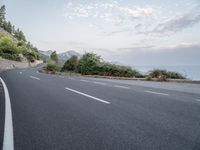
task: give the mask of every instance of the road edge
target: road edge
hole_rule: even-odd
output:
[[[4,128],[3,145],[3,149],[1,150],[14,150],[14,142],[13,129],[13,125],[12,114],[11,105],[9,93],[6,85],[3,79],[0,76],[0,82],[1,80],[4,89],[5,97],[5,119]]]

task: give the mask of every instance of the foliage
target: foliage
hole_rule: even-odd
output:
[[[59,71],[60,70],[60,66],[59,68],[58,64],[50,62],[50,64],[49,62],[45,68],[46,71],[55,72]]]
[[[88,75],[95,75],[108,76],[125,77],[140,77],[142,76],[138,71],[134,70],[133,69],[129,67],[116,65],[108,63],[105,63],[101,58],[101,57],[93,53],[86,53],[80,58],[78,67],[78,71],[83,74]]]
[[[70,59],[65,62],[61,70],[62,71],[72,71],[76,72],[77,71],[78,61],[78,57],[76,56],[72,56]]]
[[[26,41],[26,39],[24,34],[20,29],[19,31],[19,27],[15,32],[15,29],[12,33],[17,40],[20,41]],[[5,30],[9,32],[9,31],[4,28]]]
[[[150,72],[149,76],[151,76],[153,78],[158,78],[160,80],[165,81],[167,79],[186,79],[183,75],[177,72],[167,71],[165,70],[155,69],[151,71]]]
[[[55,62],[56,63],[58,63],[58,56],[55,50],[53,53],[52,51],[52,54],[50,56],[51,60]]]
[[[85,54],[80,58],[78,67],[78,71],[83,74],[87,75],[88,74],[94,74],[99,64],[100,66],[101,61],[101,57],[93,53],[87,53]]]
[[[26,42],[26,39],[24,33],[19,29],[15,30],[15,28],[11,23],[10,21],[7,21],[5,17],[6,11],[5,5],[4,5],[0,7],[0,27],[6,30],[2,32],[0,32],[0,56],[1,56],[7,59],[16,60],[21,60],[19,59],[15,59],[17,58],[19,54],[23,54],[29,61],[33,62],[37,59],[38,61],[40,58],[40,54],[36,47],[33,46],[30,42]]]
[[[16,56],[17,53],[18,55],[18,51],[17,44],[9,37],[3,37],[1,38],[0,39],[0,56],[2,56],[4,58],[8,59],[15,60]]]
[[[1,5],[0,12],[0,27],[2,27],[4,20],[5,22],[5,18],[6,10],[5,5],[3,5],[2,7]]]
[[[152,77],[149,75],[148,74],[145,78],[145,80],[150,81],[152,80]]]

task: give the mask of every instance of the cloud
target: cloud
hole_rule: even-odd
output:
[[[138,32],[136,32],[140,34],[161,35],[169,35],[174,33],[179,32],[187,28],[191,27],[200,22],[200,11],[199,7],[195,7],[195,9],[193,9],[189,12],[181,15],[170,18],[167,19],[167,20],[157,24],[153,29],[144,31],[145,30],[141,31],[142,26],[143,28],[142,24],[138,24],[135,28]]]
[[[173,19],[170,20],[163,23],[159,24],[154,28],[152,32],[155,33],[165,34],[174,33],[182,30],[186,28],[190,27],[199,22],[200,22],[200,14],[188,14],[184,15],[180,17]]]
[[[134,8],[124,7],[119,7],[119,10],[123,12],[124,14],[128,16],[132,19],[137,19],[143,17],[147,17],[153,15],[154,9],[151,7],[150,7],[138,8],[140,7],[136,8],[138,7]]]
[[[132,6],[120,5],[118,2],[115,1],[107,3],[103,2],[96,2],[89,4],[75,3],[71,2],[66,5],[65,8],[65,15],[68,19],[70,15],[71,18],[78,17],[89,17],[97,19],[100,19],[104,21],[114,23],[112,24],[116,26],[122,24],[125,20],[128,21],[132,21],[135,19],[140,19],[144,17],[148,17],[153,15],[154,11],[155,10],[151,7],[144,7]]]
[[[81,8],[77,8],[76,10],[75,8],[76,14],[78,17],[89,17],[89,13],[88,9]]]

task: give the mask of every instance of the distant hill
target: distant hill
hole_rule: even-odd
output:
[[[73,56],[81,57],[79,56],[81,56],[78,52],[71,50],[70,51],[62,52],[63,53],[58,53],[58,55],[59,63],[62,64],[67,60],[71,58]],[[44,51],[41,50],[39,51],[43,60],[48,60],[49,59],[51,54],[53,51],[52,50]]]

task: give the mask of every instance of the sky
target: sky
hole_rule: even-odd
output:
[[[94,52],[102,56],[106,61],[113,62],[118,62],[121,64],[133,66],[136,65],[200,65],[200,0],[56,0],[1,0],[0,5],[5,4],[7,11],[6,18],[12,22],[15,26],[20,28],[25,34],[28,40],[41,50],[56,50],[58,53],[70,50],[74,50],[80,53],[90,52]]]

